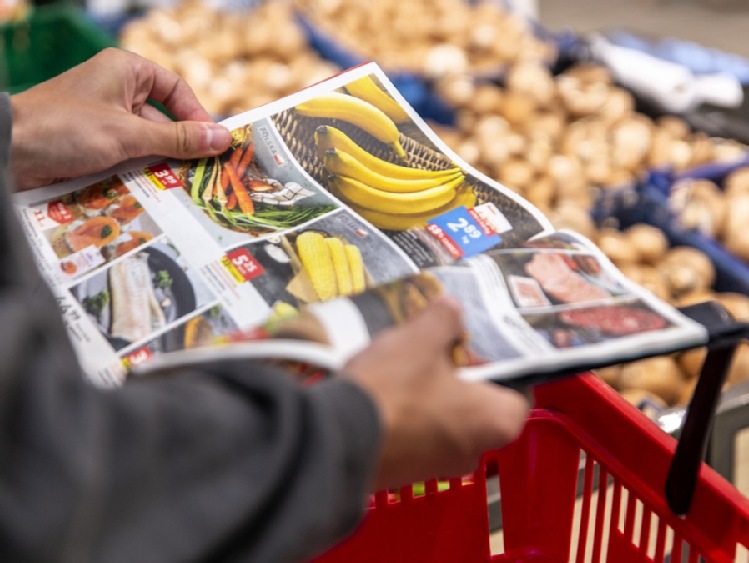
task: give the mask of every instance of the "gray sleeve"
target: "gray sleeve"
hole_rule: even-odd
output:
[[[363,513],[374,470],[381,432],[378,412],[371,398],[355,383],[339,378],[308,387],[301,387],[284,373],[259,363],[217,362],[212,366],[130,383],[115,391],[102,391],[85,383],[51,295],[35,268],[12,208],[7,177],[10,124],[8,97],[0,97],[0,318],[3,328],[0,344],[0,561],[121,562],[251,561],[256,562],[297,561],[311,557],[352,530]]]

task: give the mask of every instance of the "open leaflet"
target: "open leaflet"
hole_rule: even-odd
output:
[[[511,382],[537,374],[553,375],[700,345],[708,340],[707,330],[624,278],[593,244],[572,232],[556,232],[540,212],[516,194],[464,164],[411,109],[374,63],[350,70],[289,97],[224,121],[234,135],[233,147],[220,157],[184,162],[162,161],[21,194],[16,201],[41,267],[58,300],[71,337],[89,376],[100,385],[117,385],[130,373],[229,356],[276,358],[335,369],[383,329],[413,317],[434,297],[447,293],[463,303],[467,339],[456,353],[463,377]]]

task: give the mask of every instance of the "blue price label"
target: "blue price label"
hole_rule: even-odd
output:
[[[502,239],[498,233],[487,234],[467,208],[460,206],[428,221],[428,224],[439,228],[461,252],[461,257],[469,257],[485,251],[501,243]],[[436,234],[432,227],[432,233]]]

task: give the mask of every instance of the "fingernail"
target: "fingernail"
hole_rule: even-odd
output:
[[[222,151],[228,148],[232,141],[232,137],[230,131],[222,125],[216,124],[206,124],[205,129],[205,138],[207,147],[213,151]]]

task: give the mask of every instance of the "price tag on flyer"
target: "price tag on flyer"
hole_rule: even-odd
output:
[[[31,207],[26,210],[27,215],[31,218],[37,227],[41,229],[49,229],[73,222],[75,217],[71,209],[62,200],[55,200],[55,201],[40,205],[36,207]]]
[[[251,255],[247,249],[239,248],[230,252],[222,259],[222,263],[238,283],[254,279],[265,273],[264,269],[260,263]]]
[[[495,246],[502,241],[500,235],[487,229],[486,224],[482,223],[468,208],[460,206],[429,221],[426,229],[445,246],[455,258],[468,257],[478,254]]]
[[[122,358],[123,367],[127,370],[129,370],[149,360],[153,357],[152,351],[146,346],[145,346],[134,351]]]
[[[184,187],[182,183],[170,167],[166,163],[162,163],[144,169],[145,174],[151,182],[156,188],[161,190],[177,188],[182,188]]]

